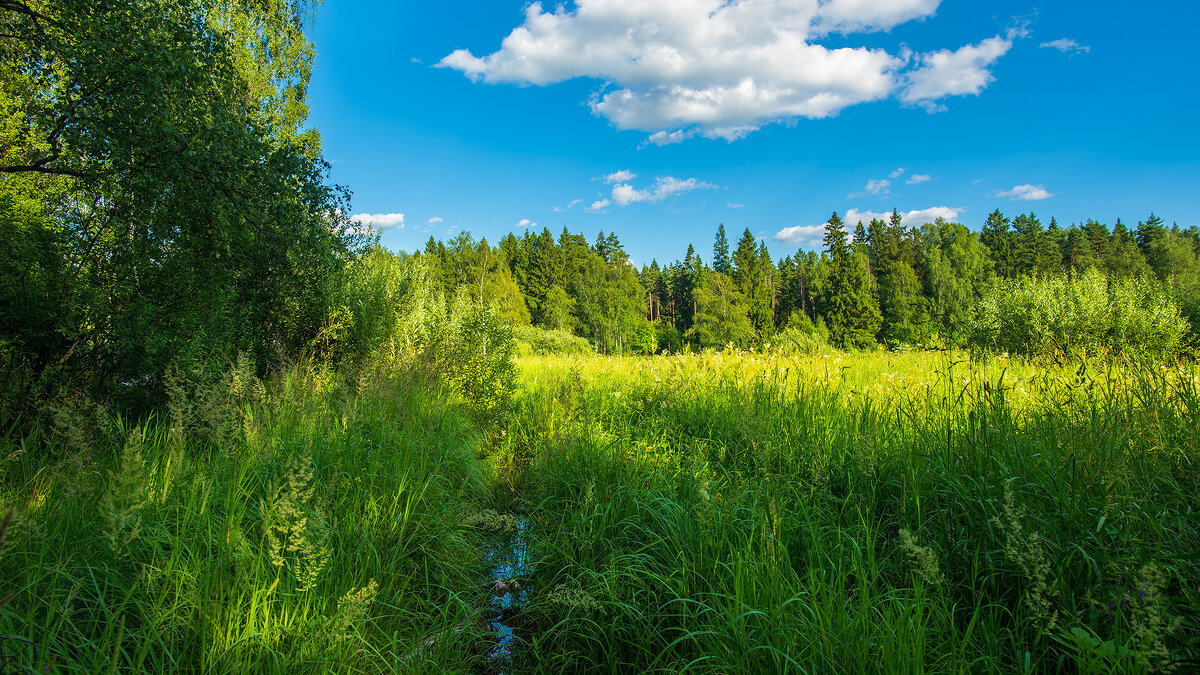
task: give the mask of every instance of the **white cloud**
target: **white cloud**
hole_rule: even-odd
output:
[[[405,215],[401,213],[371,214],[366,213],[352,215],[350,218],[351,221],[364,225],[370,225],[382,229],[393,227],[400,229],[404,228]]]
[[[663,131],[658,131],[650,135],[639,147],[644,147],[651,144],[659,146],[664,146],[679,143],[696,135],[697,130],[692,129],[688,130],[676,130],[671,132]]]
[[[535,227],[539,224],[527,218],[522,218],[524,219],[519,220],[515,227],[520,228],[524,228]]]
[[[888,179],[870,179],[861,192],[854,192],[847,194],[847,199],[854,199],[864,197],[870,195],[886,195],[890,194],[891,181]],[[895,177],[896,172],[893,172],[892,177]],[[898,169],[897,171],[903,172]]]
[[[869,180],[865,188],[865,192],[868,194],[874,195],[882,193],[887,194],[890,190],[891,181],[887,179],[879,179],[877,180]]]
[[[783,228],[772,237],[773,240],[805,249],[815,249],[821,246],[826,225],[793,226]]]
[[[644,144],[666,145],[697,135],[734,141],[770,123],[806,118],[827,118],[848,107],[899,95],[904,103],[930,103],[948,94],[978,93],[991,77],[986,70],[1012,43],[998,36],[974,46],[914,56],[904,47],[894,54],[880,47],[848,46],[832,49],[816,42],[830,33],[848,34],[887,31],[902,23],[933,17],[941,0],[688,0],[579,0],[545,9],[541,1],[527,5],[523,22],[504,38],[499,49],[481,57],[461,48],[443,58],[438,66],[458,70],[476,82],[545,85],[575,78],[590,78],[607,83],[588,101],[592,111],[622,129],[636,129],[650,133]],[[973,83],[962,82],[967,66],[975,73]]]
[[[1013,18],[1013,25],[1006,29],[1005,35],[1011,40],[1030,37],[1031,33],[1030,26],[1032,22],[1031,16],[1017,16]],[[1037,10],[1035,10],[1033,15],[1037,15]]]
[[[912,176],[906,180],[906,185],[912,185],[931,181],[932,179],[931,175],[927,174],[917,174]]]
[[[918,227],[927,223],[931,223],[939,217],[952,222],[957,220],[961,212],[966,209],[943,206],[936,206],[928,208],[900,213],[903,226],[908,227]],[[866,210],[849,209],[842,217],[848,229],[852,231],[859,221],[868,224],[871,220],[876,219],[887,221],[891,218],[891,212],[877,212]]]
[[[603,199],[593,202],[586,210],[593,213],[600,212],[607,208],[611,205],[611,201],[608,199]]]
[[[436,216],[427,219],[427,224],[436,224],[444,222],[443,218]]]
[[[620,170],[618,171],[604,176],[604,182],[611,184],[618,183],[627,183],[635,178],[638,175],[628,170]]]
[[[894,179],[898,178],[906,172],[906,168],[900,167],[891,172],[889,175],[889,178]]]
[[[906,83],[900,97],[903,102],[923,107],[930,112],[936,112],[946,109],[937,100],[950,95],[978,95],[994,78],[989,68],[1012,47],[1012,41],[998,36],[984,40],[976,45],[967,45],[955,51],[943,50],[918,56],[920,67],[905,76]]]
[[[1014,186],[1011,190],[997,192],[995,196],[1000,197],[1010,198],[1014,201],[1037,201],[1047,199],[1053,196],[1053,193],[1048,192],[1043,185],[1037,185],[1026,184]]]
[[[611,203],[621,207],[640,202],[656,202],[697,189],[709,189],[717,186],[692,178],[683,180],[670,176],[656,177],[654,185],[643,189],[638,189],[627,183],[621,183],[614,186],[611,192]]]
[[[933,15],[940,4],[940,0],[829,0],[820,9],[820,26],[827,27],[833,31],[845,33],[889,30],[899,24]]]
[[[727,206],[728,208],[737,209],[743,208],[747,205],[743,204],[735,203],[731,202],[727,202]]]
[[[1056,49],[1065,54],[1072,56],[1079,53],[1090,53],[1090,46],[1085,45],[1081,45],[1072,39],[1065,38],[1061,38],[1056,40],[1041,43],[1039,48],[1051,48]]]

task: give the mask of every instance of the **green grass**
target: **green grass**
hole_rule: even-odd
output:
[[[46,439],[26,439],[27,447],[46,442],[45,452],[27,452],[5,464],[3,503],[16,507],[17,523],[7,529],[0,563],[0,649],[4,672],[373,672],[470,667],[482,658],[476,653],[480,566],[477,537],[459,524],[463,512],[487,497],[476,428],[455,408],[403,374],[378,373],[353,383],[318,369],[298,368],[235,401],[222,382],[187,400],[173,400],[173,412],[133,424],[98,413],[59,415],[59,431]],[[428,649],[417,649],[432,636],[439,636]]]
[[[519,361],[520,386],[498,426],[480,426],[465,402],[410,369],[379,369],[353,378],[306,366],[259,383],[243,363],[218,382],[171,381],[171,404],[158,416],[131,422],[85,402],[62,401],[28,437],[4,439],[0,502],[15,509],[0,546],[0,670],[20,672],[487,672],[483,541],[476,523],[493,507],[522,515],[530,558],[511,672],[1151,672],[1195,669],[1200,653],[1199,379],[1195,367],[953,360],[943,354],[828,354],[795,359],[731,353],[649,358],[531,357]]]
[[[510,471],[532,523],[533,594],[528,614],[531,647],[523,654],[528,671],[621,672],[976,672],[1164,670],[1200,657],[1200,523],[1196,514],[1200,425],[1195,370],[1119,367],[1095,375],[1075,365],[1039,369],[1027,364],[959,364],[927,355],[842,355],[845,376],[827,376],[826,358],[773,360],[756,356],[706,356],[659,359],[530,359],[523,364],[525,386],[507,436]],[[874,389],[881,372],[907,372],[912,386]]]

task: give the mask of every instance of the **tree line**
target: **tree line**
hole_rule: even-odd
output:
[[[1011,280],[1028,279],[1036,283],[1100,274],[1109,283],[1134,279],[1162,292],[1155,297],[1179,310],[1193,329],[1200,325],[1200,235],[1196,227],[1168,226],[1153,213],[1131,230],[1119,220],[1111,227],[1094,220],[1062,228],[1053,217],[1045,227],[1034,212],[1009,218],[997,209],[988,216],[979,233],[944,219],[909,227],[896,210],[888,218],[856,223],[851,230],[835,211],[826,223],[821,251],[801,250],[773,262],[767,247],[746,228],[733,246],[722,223],[716,230],[710,261],[705,261],[690,243],[682,259],[662,265],[656,260],[635,270],[615,233],[600,233],[593,242],[564,228],[557,238],[547,229],[506,234],[495,247],[464,232],[446,243],[431,238],[415,258],[425,261],[445,298],[466,287],[478,302],[492,305],[511,323],[571,332],[589,339],[598,351],[608,353],[766,345],[782,333],[817,335],[837,347],[864,349],[880,346],[969,344],[977,331],[978,308],[988,295]]]

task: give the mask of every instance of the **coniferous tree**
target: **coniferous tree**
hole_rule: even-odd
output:
[[[872,258],[869,235],[861,220],[857,224],[854,232],[852,244],[852,249],[856,251],[861,250],[868,254],[868,260]]]
[[[675,327],[681,332],[686,333],[692,328],[695,308],[694,292],[696,277],[696,270],[699,265],[699,260],[695,254],[693,246],[689,244],[683,261],[675,266],[672,281],[672,294],[673,312],[675,319]]]
[[[731,275],[732,268],[729,245],[723,223],[718,225],[713,248],[713,260],[712,267],[716,271],[726,275]]]
[[[997,208],[987,218],[981,232],[981,241],[989,251],[997,275],[1004,278],[1014,278],[1018,273],[1013,235],[1009,228],[1010,222]]]
[[[825,299],[825,319],[834,343],[839,346],[857,348],[867,348],[876,344],[875,336],[880,327],[881,319],[878,304],[872,293],[873,280],[868,257],[865,251],[851,252],[847,246],[844,226],[838,214],[834,211],[826,226],[824,242],[832,264],[832,275]]]
[[[1105,262],[1110,275],[1123,278],[1148,276],[1151,272],[1144,255],[1133,233],[1129,232],[1120,219],[1118,218],[1114,226],[1111,242],[1111,254]]]
[[[1148,254],[1150,247],[1166,233],[1166,229],[1163,224],[1163,220],[1157,216],[1152,212],[1145,222],[1139,221],[1136,233],[1136,241],[1143,254]]]
[[[1064,244],[1063,259],[1063,268],[1072,273],[1079,273],[1095,267],[1100,263],[1089,241],[1087,232],[1083,228],[1072,227],[1067,230]]]

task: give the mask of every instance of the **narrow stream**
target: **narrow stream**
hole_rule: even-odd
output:
[[[484,552],[489,571],[484,583],[493,589],[488,605],[485,609],[485,620],[489,621],[496,636],[496,641],[487,654],[489,672],[504,674],[509,672],[513,654],[520,640],[518,633],[519,614],[524,607],[530,592],[526,582],[530,573],[527,535],[528,519],[524,515],[514,514],[515,528],[508,531],[489,535],[489,540],[485,543]]]

